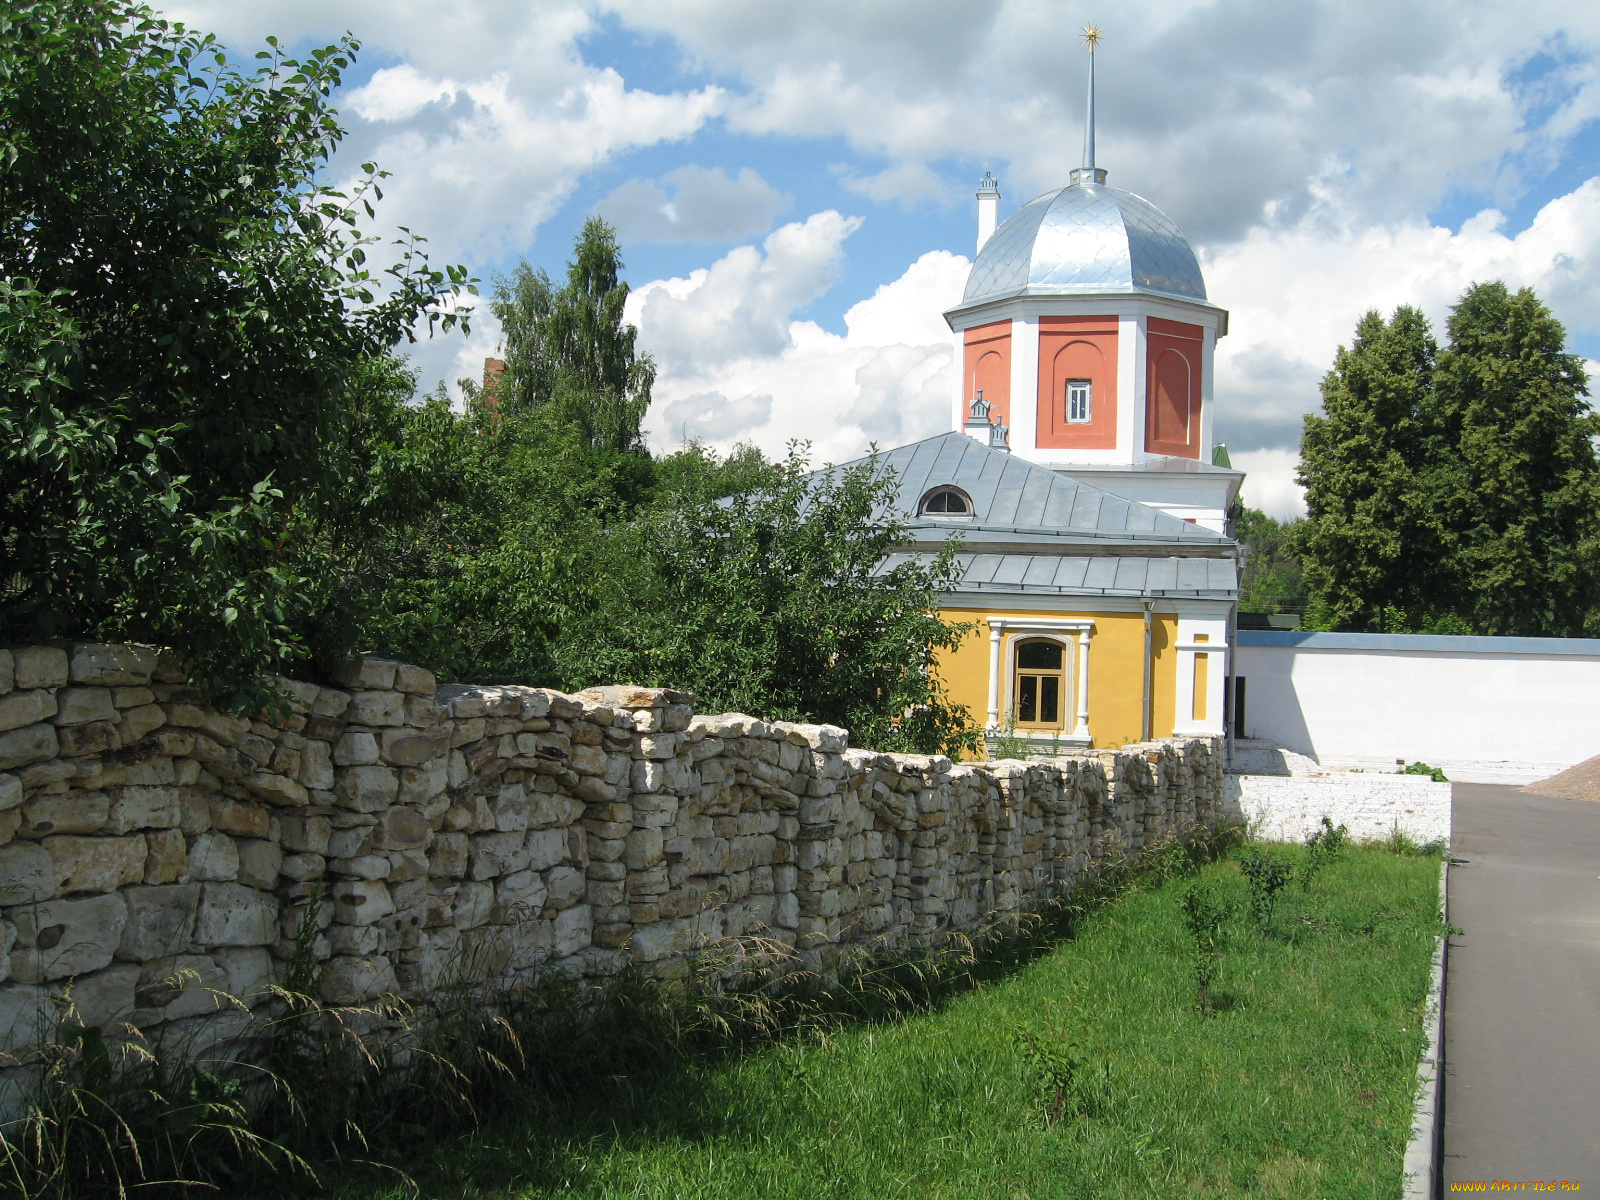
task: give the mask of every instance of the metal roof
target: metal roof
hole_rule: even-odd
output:
[[[1119,497],[1003,450],[991,449],[963,433],[949,432],[836,467],[835,472],[872,460],[879,471],[894,470],[899,484],[892,506],[907,521],[917,542],[942,541],[954,534],[970,542],[1014,542],[1037,554],[1040,540],[1063,543],[1182,545],[1200,552],[1224,552],[1234,544],[1226,536],[1171,516],[1152,507]],[[947,485],[961,489],[972,501],[972,516],[943,518],[919,514],[921,500],[931,489]]]
[[[1132,193],[1083,179],[1030,201],[1002,223],[977,254],[960,307],[1023,295],[1093,294],[1111,292],[1150,292],[1206,301],[1205,283],[1194,251],[1173,222],[1150,202]]]
[[[1231,558],[1157,557],[1133,555],[1074,556],[958,553],[955,558],[962,574],[958,592],[988,593],[1123,596],[1178,596],[1230,600],[1238,590],[1235,565]],[[884,572],[910,561],[926,563],[935,557],[931,551],[908,551],[890,555],[881,566]]]

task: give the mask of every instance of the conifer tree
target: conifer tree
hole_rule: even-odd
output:
[[[1512,293],[1501,281],[1472,284],[1452,311],[1448,325],[1451,346],[1439,358],[1437,377],[1438,406],[1451,451],[1439,470],[1433,499],[1451,544],[1457,609],[1476,632],[1496,635],[1577,636],[1592,622],[1600,572],[1600,473],[1592,438],[1600,433],[1600,419],[1586,405],[1587,379],[1580,358],[1565,351],[1565,329],[1529,288]]]
[[[1440,587],[1445,549],[1429,497],[1428,477],[1438,457],[1439,431],[1432,398],[1436,346],[1423,313],[1404,305],[1386,323],[1375,310],[1362,316],[1350,347],[1341,347],[1321,389],[1324,414],[1305,417],[1298,481],[1306,488],[1308,519],[1300,540],[1311,604],[1306,623],[1314,627],[1376,632],[1394,624],[1396,609],[1410,622],[1429,620],[1444,602]]]

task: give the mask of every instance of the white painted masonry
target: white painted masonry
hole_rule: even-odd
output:
[[[1325,766],[1395,769],[1396,760],[1424,761],[1442,768],[1453,780],[1530,783],[1600,753],[1600,640],[1315,633],[1244,630],[1237,633],[1236,674],[1246,680],[1243,735],[1308,756]]]
[[[1424,777],[1346,773],[1323,777],[1291,777],[1227,775],[1224,782],[1224,810],[1237,812],[1258,839],[1277,842],[1303,842],[1319,829],[1323,816],[1348,827],[1350,837],[1359,841],[1380,840],[1397,828],[1419,842],[1449,841],[1451,834],[1451,786],[1447,783],[1437,783]]]

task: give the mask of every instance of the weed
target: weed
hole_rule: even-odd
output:
[[[1085,1107],[1081,1087],[1089,1057],[1087,1044],[1082,1035],[1071,1037],[1064,1025],[1052,1020],[1037,1028],[1022,1025],[1014,1026],[1013,1040],[1023,1061],[1042,1084],[1045,1096],[1043,1107],[1046,1125],[1056,1126],[1064,1112],[1080,1116]]]
[[[1255,846],[1248,846],[1239,857],[1239,867],[1247,882],[1249,890],[1249,906],[1252,919],[1261,931],[1266,932],[1270,926],[1278,893],[1288,884],[1292,870],[1291,863],[1281,855],[1261,850]]]
[[[1213,884],[1203,882],[1192,885],[1180,898],[1186,926],[1194,942],[1194,971],[1197,990],[1196,1008],[1202,1015],[1213,1011],[1209,998],[1209,990],[1221,962],[1224,940],[1224,928],[1232,914],[1232,907]]]
[[[1423,776],[1442,783],[1450,782],[1441,769],[1419,761],[1407,764],[1398,774],[1406,775]]]
[[[1376,843],[1382,848],[1397,856],[1412,857],[1442,857],[1448,848],[1448,842],[1443,839],[1437,839],[1426,842],[1419,842],[1410,833],[1401,829],[1396,821],[1387,835]]]
[[[1340,857],[1348,838],[1348,827],[1342,824],[1335,827],[1329,817],[1325,815],[1321,819],[1321,828],[1309,838],[1306,844],[1306,853],[1300,871],[1300,883],[1303,891],[1309,891],[1315,877],[1330,863]]]

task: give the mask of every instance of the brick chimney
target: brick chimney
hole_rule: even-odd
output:
[[[506,364],[504,360],[493,358],[485,358],[480,398],[481,403],[488,408],[498,408],[500,402],[499,389],[501,381],[506,371]]]

